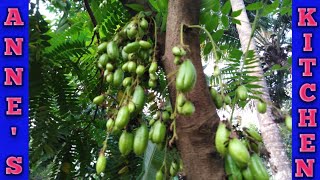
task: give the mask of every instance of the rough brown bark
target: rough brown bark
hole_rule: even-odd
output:
[[[214,136],[219,120],[214,103],[212,102],[203,71],[200,54],[199,32],[193,29],[192,30],[188,29],[184,34],[184,42],[192,50],[186,56],[191,59],[197,71],[197,82],[192,92],[187,94],[187,98],[193,102],[196,108],[195,113],[190,117],[177,116],[177,130],[178,138],[177,145],[184,164],[184,171],[187,180],[219,180],[224,179],[224,173],[223,162],[222,160],[214,148]],[[162,60],[165,71],[167,75],[176,70],[177,66],[173,62],[174,58],[172,54],[172,47],[180,44],[180,27],[181,23],[190,24],[198,24],[200,8],[200,1],[188,0],[169,0],[169,6],[167,24],[165,46],[165,53]],[[172,83],[169,88],[171,101],[174,107],[176,93],[175,88],[175,83]],[[173,77],[167,81],[173,80]]]
[[[267,150],[270,154],[270,161],[272,169],[274,175],[274,179],[279,180],[284,180],[291,179],[291,165],[289,160],[286,154],[284,145],[283,145],[280,133],[278,126],[273,117],[272,112],[271,106],[268,106],[266,114],[258,114],[259,124],[260,122],[260,128],[263,139],[264,144]],[[241,20],[241,25],[237,25],[237,28],[243,52],[246,51],[248,46],[249,46],[249,50],[256,50],[255,42],[253,38],[250,44],[249,44],[249,40],[251,35],[251,25],[247,16],[244,3],[243,1],[235,0],[231,0],[232,10],[236,11],[240,9],[243,9],[242,13],[236,18]],[[266,102],[271,102],[268,90],[265,79],[262,78],[260,82],[256,83],[262,86],[261,90],[263,93],[262,97]],[[259,62],[256,64],[258,68],[255,68],[253,73],[249,73],[252,76],[264,77],[263,76],[263,71]],[[254,103],[257,104],[258,100]]]

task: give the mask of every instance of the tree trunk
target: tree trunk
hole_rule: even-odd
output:
[[[282,142],[282,139],[279,130],[278,125],[275,123],[272,115],[271,106],[268,106],[266,114],[259,114],[258,117],[260,125],[260,128],[264,143],[268,152],[270,153],[270,160],[271,166],[274,176],[276,180],[286,180],[291,179],[291,164],[286,154],[285,148]],[[243,8],[242,14],[236,18],[241,21],[241,25],[236,25],[238,31],[242,49],[245,52],[249,44],[249,40],[251,35],[252,30],[245,8],[244,2],[240,0],[231,0],[232,10],[236,11]],[[264,93],[262,97],[266,102],[271,102],[268,90],[265,79],[262,78],[260,82],[256,83],[264,87],[260,90]],[[249,74],[253,76],[263,77],[263,72],[259,61],[255,70],[256,72]],[[256,50],[254,38],[253,38],[250,44],[249,50]],[[254,103],[257,104],[258,100]]]
[[[220,180],[225,178],[224,174],[223,161],[214,148],[214,137],[217,126],[220,120],[217,114],[215,105],[211,99],[203,71],[200,54],[199,31],[192,29],[187,29],[184,34],[184,43],[189,46],[191,52],[187,52],[187,57],[191,59],[197,71],[197,81],[193,90],[186,95],[188,99],[194,103],[196,110],[194,114],[190,117],[180,116],[177,117],[177,131],[178,137],[177,146],[183,160],[186,179],[191,180]],[[165,53],[162,59],[165,71],[167,75],[174,71],[179,67],[174,64],[174,57],[172,54],[172,48],[175,46],[180,44],[180,27],[181,23],[190,24],[198,24],[200,9],[200,1],[188,0],[169,0],[169,6],[167,24],[165,46]],[[175,107],[175,99],[176,95],[175,84],[174,82],[169,86],[170,98],[172,103],[172,107]],[[169,82],[175,79],[172,76],[168,81]]]

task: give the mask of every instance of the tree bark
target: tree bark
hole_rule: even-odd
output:
[[[214,137],[217,126],[220,121],[216,111],[216,108],[211,98],[202,67],[200,52],[199,31],[192,29],[187,29],[184,34],[184,44],[189,45],[191,52],[187,52],[187,57],[191,59],[197,71],[197,81],[193,90],[186,95],[188,99],[194,103],[196,110],[194,114],[190,117],[180,116],[177,117],[177,133],[178,135],[177,146],[182,158],[184,166],[184,172],[187,180],[219,180],[224,179],[225,175],[224,174],[223,161],[214,148]],[[167,24],[165,46],[165,53],[162,59],[163,66],[167,75],[174,71],[179,67],[174,64],[174,57],[172,54],[172,48],[175,46],[180,44],[180,29],[181,23],[188,24],[198,24],[200,9],[200,1],[188,0],[169,0],[169,6]],[[176,98],[175,81],[169,86],[170,98],[172,103],[172,107],[175,107],[175,96]],[[174,81],[174,77],[171,77],[168,82]]]
[[[263,139],[264,144],[267,150],[270,154],[270,161],[272,170],[274,175],[274,179],[279,180],[286,180],[291,179],[291,164],[286,154],[284,145],[283,145],[280,132],[278,126],[275,122],[272,113],[271,106],[268,106],[267,111],[265,114],[258,113],[258,119],[260,124],[260,128]],[[237,0],[231,0],[232,11],[243,9],[242,13],[236,18],[241,21],[241,25],[236,25],[238,31],[241,44],[243,52],[246,51],[249,44],[250,43],[249,50],[256,50],[255,42],[252,38],[251,44],[249,41],[252,31],[251,27],[246,11],[245,6],[243,1]],[[268,90],[265,79],[263,77],[263,71],[259,62],[255,65],[258,66],[252,71],[256,72],[249,74],[255,76],[262,77],[261,81],[257,83],[263,87],[261,90],[263,94],[262,98],[267,102],[271,102]],[[257,104],[258,100],[254,103]]]

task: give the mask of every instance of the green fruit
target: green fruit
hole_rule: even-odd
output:
[[[128,38],[132,40],[133,39],[135,38],[138,32],[136,23],[132,22],[128,25],[126,32],[127,32],[127,34]]]
[[[128,62],[124,63],[122,66],[122,70],[124,71],[128,71]]]
[[[225,104],[230,105],[232,101],[229,95],[226,95],[224,98],[224,100]]]
[[[127,106],[122,106],[124,107],[121,107],[117,115],[115,122],[115,126],[119,128],[117,129],[123,129],[128,123],[130,118],[130,114],[129,110]]]
[[[97,105],[101,105],[103,103],[104,99],[104,95],[100,95],[98,96],[93,99],[93,103]]]
[[[183,96],[185,95],[181,93],[177,96],[176,101],[177,106],[182,107],[185,103],[187,100],[185,96]]]
[[[110,118],[107,122],[106,125],[107,131],[110,132],[111,132],[113,128],[115,123],[113,119]]]
[[[127,38],[126,31],[127,30],[123,29],[118,33],[119,35],[120,36],[125,39]]]
[[[104,77],[106,78],[108,74],[113,73],[111,72],[106,69],[105,71],[104,69],[103,76]]]
[[[213,98],[213,100],[215,104],[217,109],[219,109],[223,106],[224,102],[223,97],[221,94],[217,94],[215,98],[214,100]]]
[[[135,87],[135,90],[132,97],[132,101],[135,105],[136,106],[136,110],[140,112],[143,108],[145,103],[145,98],[146,100],[145,96],[144,89],[139,85]]]
[[[161,115],[161,111],[157,111],[154,116],[153,118],[157,120],[159,119]]]
[[[96,170],[97,174],[100,174],[105,171],[106,165],[107,160],[104,154],[105,153],[100,153],[98,158],[97,161],[96,166]]]
[[[156,120],[155,119],[151,119],[149,122],[149,125],[153,125],[154,124]]]
[[[107,46],[107,52],[110,59],[114,60],[118,59],[119,55],[119,49],[117,44],[115,43],[117,42],[111,41],[110,41]]]
[[[246,168],[246,169],[242,171],[242,174],[244,178],[244,180],[254,180],[254,179],[251,172],[250,168]]]
[[[142,18],[140,22],[140,27],[145,30],[148,28],[148,21],[146,19]]]
[[[154,73],[149,73],[149,75],[150,79],[154,81],[157,80],[157,75]]]
[[[151,44],[150,42],[142,40],[141,41],[140,39],[139,44],[142,49],[150,49],[152,45]]]
[[[251,128],[243,128],[244,131],[253,139],[259,142],[262,142],[262,137],[261,136],[255,129]]]
[[[136,110],[135,104],[133,102],[129,102],[128,105],[129,112],[132,113]]]
[[[191,61],[192,60],[186,60],[180,65],[176,78],[176,89],[182,92],[187,92],[193,89],[194,85],[195,85],[197,76],[196,74],[196,70],[194,66]]]
[[[246,87],[242,85],[238,87],[236,91],[237,97],[241,100],[243,101],[247,99],[248,95],[248,92]]]
[[[128,56],[128,60],[130,61],[134,61],[137,60],[136,54],[134,53],[130,53]]]
[[[186,51],[182,48],[180,48],[180,54],[181,56],[185,56],[186,55]]]
[[[149,135],[147,126],[143,124],[137,130],[134,139],[133,149],[135,154],[139,156],[141,156],[145,151],[147,147],[148,143]]]
[[[115,86],[119,86],[121,85],[124,78],[124,73],[122,69],[117,69],[114,74],[113,77],[114,75],[113,80],[113,85]]]
[[[114,126],[112,130],[112,134],[117,135],[118,135],[122,132],[121,131],[117,126]]]
[[[170,176],[173,177],[176,175],[179,169],[177,164],[174,162],[172,162],[170,168],[169,172],[170,170]]]
[[[107,46],[108,43],[106,42],[104,42],[100,44],[97,48],[97,52],[101,54],[102,53],[106,52]]]
[[[108,74],[106,78],[106,80],[108,83],[112,83],[113,81],[113,74],[111,73],[112,74]]]
[[[285,123],[287,127],[291,132],[292,130],[292,117],[288,115],[287,115],[285,119]]]
[[[257,105],[257,109],[259,113],[264,114],[266,112],[267,108],[267,104],[265,102],[259,101]]]
[[[170,119],[170,115],[168,111],[163,111],[162,114],[162,121],[166,122],[167,121]]]
[[[164,179],[163,172],[160,170],[158,170],[156,174],[156,180],[163,180]]]
[[[183,106],[182,105],[182,110],[181,114],[185,115],[186,116],[191,116],[195,111],[195,107],[192,102],[188,101],[187,100]]]
[[[126,131],[123,131],[123,132],[120,137],[119,142],[119,149],[120,153],[124,156],[128,155],[132,150],[133,148],[133,143],[134,139],[133,134]]]
[[[160,121],[156,121],[154,125],[153,124],[154,128],[152,136],[152,140],[155,142],[153,143],[162,143],[164,141],[166,133],[166,126]]]
[[[223,158],[226,155],[227,151],[227,144],[229,140],[230,133],[231,133],[227,128],[225,123],[221,122],[220,122],[216,132],[215,139],[215,145],[217,150]]]
[[[148,82],[148,86],[151,88],[155,88],[156,86],[156,81],[152,80],[149,80]]]
[[[121,52],[122,58],[124,60],[128,60],[128,53],[125,52],[123,48]]]
[[[144,74],[145,70],[145,66],[141,65],[137,65],[139,66],[136,68],[136,73],[138,76],[142,76]]]
[[[174,61],[175,66],[176,65],[180,65],[181,63],[181,57],[179,56],[175,56]]]
[[[180,53],[180,48],[176,46],[175,45],[172,49],[172,52],[174,56],[181,56]]]
[[[251,142],[250,141],[249,145],[251,149],[252,150],[257,153],[261,152],[260,151],[260,148],[259,143]]]
[[[154,143],[152,139],[153,134],[154,130],[154,125],[153,127],[154,121],[154,119],[152,119],[149,123],[149,124],[151,127],[149,133],[149,140],[150,140]],[[151,123],[152,121],[152,125]]]
[[[240,168],[245,168],[249,162],[250,160],[250,156],[249,152],[247,148],[239,139],[235,138],[234,138],[230,140],[228,147],[228,151],[230,155],[236,163]]]
[[[128,43],[123,49],[125,53],[129,54],[130,53],[137,52],[140,47],[139,42],[131,42],[133,43]]]
[[[269,180],[269,175],[261,159],[257,154],[253,154],[251,157],[249,165],[249,167],[253,177],[253,179],[258,180]]]
[[[232,157],[228,154],[227,154],[225,158],[225,169],[226,175],[228,180],[242,180],[242,175],[240,170],[237,166],[235,162]]]
[[[134,61],[129,61],[128,64],[128,71],[132,73],[134,73],[136,71],[137,65]]]
[[[214,100],[218,94],[218,91],[216,89],[212,88],[211,87],[210,91],[212,99]]]
[[[149,73],[155,73],[156,72],[158,67],[157,62],[153,61],[150,66],[149,71]]]
[[[125,87],[130,86],[132,82],[132,77],[127,77],[123,80],[122,85]]]
[[[138,53],[139,58],[142,60],[148,60],[149,56],[149,52],[145,50],[140,50]]]
[[[220,75],[220,70],[218,66],[215,66],[214,69],[213,76],[216,77]]]
[[[108,55],[106,54],[102,54],[99,59],[98,62],[99,65],[103,67],[105,67],[109,59],[108,60]]]
[[[180,48],[176,46],[174,48],[173,46],[172,52],[174,56],[180,56],[178,57],[186,55],[186,51],[182,48]]]
[[[111,70],[112,72],[114,68],[112,64],[111,63],[107,63],[106,65],[106,69],[111,72]]]

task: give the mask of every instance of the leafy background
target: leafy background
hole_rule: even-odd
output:
[[[38,0],[30,3],[29,17],[30,25],[30,122],[30,165],[31,179],[97,179],[98,177],[95,173],[95,162],[105,136],[105,126],[108,113],[105,109],[98,108],[90,102],[103,88],[99,81],[99,71],[96,67],[96,60],[95,51],[97,44],[93,42],[94,28],[90,18],[81,1],[59,0],[52,0],[46,3],[46,9],[56,17],[49,20],[41,14],[40,9],[44,2]],[[291,26],[291,0],[276,0],[267,2],[257,27],[256,37],[258,44],[259,52],[263,54],[261,59],[272,99],[275,106],[280,109],[290,109],[290,95],[286,92],[291,82],[290,76],[291,54],[290,46],[291,40],[289,35]],[[215,44],[219,47],[218,54],[222,60],[220,64],[224,68],[222,72],[229,91],[231,95],[238,83],[232,79],[241,79],[249,84],[257,80],[245,74],[251,70],[249,64],[254,62],[253,54],[248,56],[247,65],[243,72],[239,39],[235,26],[240,21],[236,18],[241,12],[231,12],[230,1],[220,0],[202,0],[201,9],[200,24],[207,29],[212,36]],[[119,154],[117,143],[118,136],[109,136],[107,170],[102,179],[151,179],[155,172],[161,164],[165,153],[159,149],[150,142],[144,158],[131,155],[125,158]],[[130,20],[131,16],[129,11],[142,9],[134,4],[123,4],[116,0],[107,1],[97,0],[90,0],[90,5],[99,26],[98,30],[102,40],[106,41],[112,38],[116,31]],[[149,5],[154,12],[156,21],[161,31],[165,30],[168,3],[164,0],[148,0]],[[204,32],[200,35],[204,64],[204,68],[213,63],[212,54],[212,45]],[[256,19],[254,11],[262,7],[261,2],[253,0],[245,0],[247,10],[250,20]],[[283,130],[283,134],[288,146],[289,153],[291,138],[288,131]],[[160,79],[162,85],[158,92],[163,92],[166,82],[163,75]],[[253,98],[259,94],[252,85],[250,89]],[[208,85],[216,81],[211,75],[207,75]],[[119,176],[118,171],[124,168],[129,170]],[[283,117],[275,112],[278,116],[279,122],[283,122]],[[175,158],[175,153],[166,158]],[[105,5],[100,7],[101,2]]]

